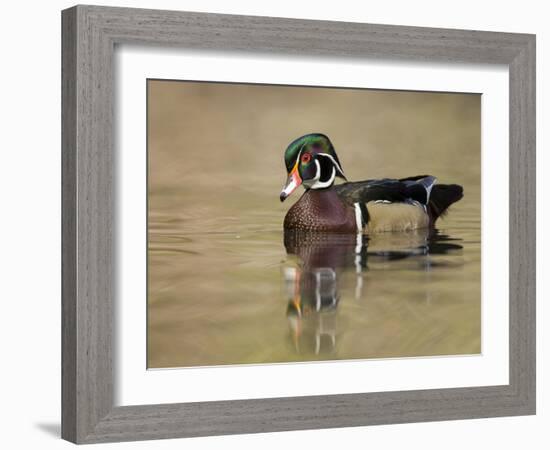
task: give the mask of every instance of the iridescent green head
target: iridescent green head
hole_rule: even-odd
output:
[[[285,151],[285,164],[288,176],[287,181],[281,192],[280,197],[281,201],[285,200],[299,185],[303,184],[306,189],[323,189],[332,186],[336,177],[340,177],[346,179],[341,167],[338,157],[330,140],[326,135],[318,133],[311,133],[303,136],[291,142]]]

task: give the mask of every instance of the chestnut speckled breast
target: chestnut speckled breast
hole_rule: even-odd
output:
[[[282,202],[301,185],[307,190],[288,211],[284,220],[284,228],[311,231],[350,232],[367,232],[404,231],[433,227],[437,219],[446,213],[450,205],[461,199],[463,195],[463,187],[456,184],[436,184],[436,178],[429,175],[421,175],[398,179],[389,178],[351,182],[347,182],[338,157],[328,136],[318,133],[301,136],[287,147],[284,156],[288,177],[279,197]],[[335,185],[336,177],[343,179],[344,183]]]
[[[308,189],[294,205],[290,208],[285,217],[284,222],[284,228],[311,231],[342,232],[353,232],[357,231],[357,227],[355,214],[355,210],[342,202],[333,188],[318,190]]]

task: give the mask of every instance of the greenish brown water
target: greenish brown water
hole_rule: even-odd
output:
[[[150,368],[366,358],[422,356],[479,353],[481,344],[480,259],[480,96],[469,94],[443,94],[149,81],[148,144],[148,364]],[[315,130],[330,135],[349,180],[383,177],[401,177],[425,173],[437,176],[441,183],[462,183],[466,195],[438,225],[437,233],[430,235],[425,231],[364,236],[359,243],[354,235],[284,234],[281,224],[285,213],[298,194],[281,204],[277,196],[286,177],[282,157],[285,146],[295,137]]]

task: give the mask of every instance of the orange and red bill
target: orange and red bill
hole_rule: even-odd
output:
[[[302,180],[299,174],[298,167],[298,163],[297,161],[293,168],[289,174],[286,182],[280,194],[280,201],[282,202],[289,196],[302,184]]]

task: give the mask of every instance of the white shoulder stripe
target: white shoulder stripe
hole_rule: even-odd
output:
[[[362,218],[362,214],[361,209],[359,203],[354,203],[355,213],[355,217],[356,221],[357,231],[362,231],[362,225],[363,221]]]

